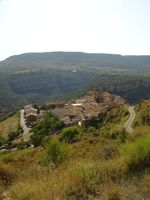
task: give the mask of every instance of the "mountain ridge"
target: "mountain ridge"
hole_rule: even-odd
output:
[[[0,86],[1,94],[3,97],[0,101],[0,109],[1,113],[7,113],[7,112],[24,105],[24,103],[42,103],[50,99],[71,98],[73,93],[74,96],[79,95],[84,88],[95,87],[97,88],[102,87],[114,93],[116,92],[115,88],[119,88],[119,96],[121,90],[125,88],[125,99],[131,99],[133,103],[142,99],[149,98],[150,94],[149,90],[150,82],[149,75],[150,77],[150,56],[122,56],[119,54],[105,54],[77,52],[56,52],[36,53],[27,53],[10,57],[0,63]],[[133,98],[135,96],[139,96],[141,99]],[[142,85],[138,84],[141,80]],[[145,90],[145,93],[141,92]],[[122,85],[122,80],[124,81]],[[113,82],[110,80],[113,79]],[[103,80],[103,83],[100,81]],[[138,95],[131,95],[136,94]]]

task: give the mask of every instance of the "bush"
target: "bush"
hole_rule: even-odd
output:
[[[46,160],[44,160],[48,163],[50,160],[55,166],[56,167],[57,167],[65,160],[68,155],[69,151],[68,146],[66,144],[62,144],[60,141],[55,138],[51,139],[46,148]]]
[[[85,126],[89,127],[93,127],[97,129],[101,126],[100,125],[101,119],[98,117],[91,117],[91,119],[89,120],[87,125]],[[102,118],[103,118],[103,117],[102,116]]]
[[[31,136],[31,141],[35,147],[39,146],[41,144],[43,136],[39,134],[37,132],[35,133]]]
[[[89,126],[87,130],[88,134],[88,135],[92,136],[96,136],[94,137],[99,136],[99,130],[98,130],[94,127],[90,126],[90,128]]]
[[[100,159],[109,159],[114,158],[117,154],[118,156],[118,152],[119,154],[117,147],[115,145],[109,144],[111,145],[107,145],[102,148],[99,152],[98,155]]]
[[[78,137],[81,132],[81,128],[80,128],[76,126],[74,127],[70,127],[63,129],[63,130],[60,135],[60,139],[63,140],[64,140],[69,143],[71,143],[75,142],[78,138]]]
[[[143,113],[142,112],[141,118],[142,124],[146,125],[150,125],[150,112],[148,111]]]
[[[51,114],[52,113],[47,113],[44,117],[44,119],[40,121],[36,124],[35,125],[32,130],[33,131],[33,135],[31,136],[31,140],[34,145],[34,146],[38,146],[41,145],[43,138],[48,135],[53,134],[54,131],[59,130],[64,126],[62,122],[56,117]]]
[[[92,163],[92,165],[88,163],[79,163],[81,164],[76,164],[78,165],[73,167],[76,167],[72,169],[75,177],[75,181],[70,184],[66,189],[65,193],[68,200],[73,199],[77,200],[78,199],[89,199],[89,195],[93,195],[92,196],[96,193],[98,186],[99,188],[99,183],[97,173],[98,173],[97,169]]]
[[[66,195],[68,200],[73,199],[95,199],[96,194],[100,189],[100,187],[103,187],[106,183],[113,182],[117,182],[121,180],[121,179],[125,177],[125,171],[126,169],[122,162],[114,160],[115,161],[104,161],[93,163],[95,162],[83,162],[85,161],[76,164],[72,169],[72,177],[74,177],[75,178],[69,186],[70,187],[66,187]],[[89,197],[93,197],[94,198],[89,198]]]
[[[125,144],[121,149],[121,152],[123,156],[125,161],[127,164],[129,168],[129,169],[134,170],[144,169],[144,167],[150,166],[150,135],[147,135],[139,138],[134,142]]]
[[[11,141],[18,137],[20,134],[17,130],[16,132],[10,132],[8,135],[8,140]]]
[[[0,146],[1,146],[5,143],[5,139],[0,135]]]
[[[122,194],[121,193],[120,188],[116,185],[110,186],[112,185],[107,185],[106,190],[105,188],[104,193],[105,199],[110,200],[123,200],[124,199]]]
[[[125,128],[121,129],[123,130],[120,130],[118,137],[118,139],[119,139],[121,143],[125,143],[127,136],[127,134]]]
[[[28,142],[23,142],[16,144],[16,148],[19,150],[25,149],[30,147],[32,145]]]
[[[108,128],[105,128],[102,133],[102,134],[104,137],[105,138],[109,139],[118,140],[122,143],[125,143],[127,136],[126,130],[124,128],[120,129],[117,129],[112,131]]]
[[[122,143],[125,143],[126,139],[126,131],[123,127],[122,129],[118,129],[111,133],[111,139],[120,139],[118,140]]]
[[[0,162],[0,182],[2,182],[2,184],[6,185],[4,186],[9,186],[12,182],[16,175],[12,171],[9,167],[4,164],[5,163]]]

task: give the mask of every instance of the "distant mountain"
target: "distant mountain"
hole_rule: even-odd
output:
[[[0,63],[0,89],[1,93],[0,102],[0,116],[11,111],[19,108],[26,103],[42,103],[50,99],[70,98],[79,95],[89,88],[93,87],[106,89],[114,93],[121,95],[131,102],[135,102],[150,97],[150,56],[125,56],[109,54],[93,54],[78,52],[49,52],[45,53],[29,53],[20,55],[12,56],[1,62]]]
[[[122,56],[118,54],[100,54],[76,52],[49,52],[51,53],[45,52],[47,53],[28,53],[20,55],[8,57],[5,61],[1,62],[0,61],[0,66],[1,68],[5,67],[6,68],[11,66],[11,68],[15,69],[19,69],[34,68],[34,67],[39,69],[48,68],[56,68],[60,69],[61,68],[70,69],[72,65],[76,67],[107,67],[117,69],[122,69],[132,71],[138,71],[139,73],[139,70],[144,72],[150,70],[150,56]]]

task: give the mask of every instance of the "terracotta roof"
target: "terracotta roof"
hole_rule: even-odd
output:
[[[120,97],[121,96],[112,95],[106,92],[99,92],[93,91],[95,92],[88,92],[84,97],[79,99],[74,102],[76,103],[72,105],[73,101],[69,101],[63,108],[57,108],[52,111],[55,113],[63,122],[63,120],[69,123],[69,117],[70,119],[70,123],[77,123],[84,118],[89,119],[92,117],[98,117],[100,114],[105,112],[112,108],[117,106],[122,105],[125,103],[125,100]]]

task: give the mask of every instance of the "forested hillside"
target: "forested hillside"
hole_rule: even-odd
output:
[[[95,79],[89,84],[89,88],[103,89],[121,96],[125,98],[128,102],[132,103],[136,103],[143,99],[147,99],[150,98],[150,77],[140,76],[136,75],[101,75]]]
[[[0,89],[1,93],[0,104],[0,117],[19,108],[25,104],[30,103],[42,103],[51,99],[56,99],[72,98],[84,93],[88,88],[102,88],[122,96],[129,101],[133,103],[146,98],[150,98],[150,56],[126,56],[106,54],[91,54],[76,52],[53,52],[49,53],[32,53],[13,56],[1,62],[0,63]]]

